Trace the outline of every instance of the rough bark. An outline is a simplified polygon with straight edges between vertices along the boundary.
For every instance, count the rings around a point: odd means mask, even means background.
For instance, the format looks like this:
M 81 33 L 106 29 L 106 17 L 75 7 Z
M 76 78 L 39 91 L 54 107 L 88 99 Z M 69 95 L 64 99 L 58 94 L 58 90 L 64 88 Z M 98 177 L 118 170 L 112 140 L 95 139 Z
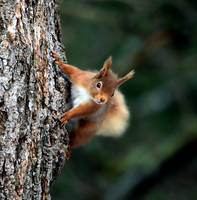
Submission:
M 13 200 L 23 199 L 27 200 L 32 199 L 51 199 L 50 194 L 50 186 L 64 164 L 68 150 L 68 134 L 57 119 L 57 116 L 65 110 L 65 106 L 67 95 L 67 82 L 57 73 L 59 73 L 53 64 L 52 51 L 56 51 L 63 57 L 60 36 L 59 18 L 56 3 L 52 0 L 0 0 L 0 200 L 6 199 Z

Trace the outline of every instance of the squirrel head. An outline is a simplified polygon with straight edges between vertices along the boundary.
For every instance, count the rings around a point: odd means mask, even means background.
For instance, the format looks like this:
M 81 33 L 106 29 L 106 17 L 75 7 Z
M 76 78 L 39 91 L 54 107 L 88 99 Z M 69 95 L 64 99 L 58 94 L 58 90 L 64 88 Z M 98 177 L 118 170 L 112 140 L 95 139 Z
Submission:
M 110 98 L 113 97 L 115 91 L 117 87 L 118 87 L 126 81 L 133 77 L 134 73 L 134 70 L 131 71 L 123 77 L 122 78 L 118 78 L 116 74 L 115 74 L 109 69 L 112 63 L 112 57 L 110 56 L 104 63 L 103 67 L 102 68 L 92 79 L 90 86 L 89 91 L 95 103 L 99 104 L 103 104 L 107 103 Z

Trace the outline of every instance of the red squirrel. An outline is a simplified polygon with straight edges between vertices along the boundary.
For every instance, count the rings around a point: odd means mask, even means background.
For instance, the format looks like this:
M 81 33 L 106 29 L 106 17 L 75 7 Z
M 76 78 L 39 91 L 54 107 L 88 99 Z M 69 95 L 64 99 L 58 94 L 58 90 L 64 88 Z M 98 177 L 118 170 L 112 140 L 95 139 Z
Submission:
M 122 134 L 126 129 L 129 117 L 129 112 L 122 94 L 117 88 L 122 84 L 129 79 L 133 77 L 134 70 L 130 71 L 128 74 L 121 78 L 119 78 L 109 69 L 112 63 L 112 59 L 110 56 L 104 63 L 102 69 L 98 72 L 85 71 L 78 68 L 74 66 L 68 64 L 64 64 L 58 55 L 53 51 L 53 56 L 55 60 L 54 64 L 58 65 L 64 73 L 68 75 L 71 81 L 71 97 L 73 105 L 73 108 L 61 115 L 61 123 L 66 124 L 69 119 L 76 118 L 78 119 L 72 128 L 70 136 L 70 147 L 75 147 L 84 144 L 88 140 L 94 135 L 113 136 L 118 136 Z

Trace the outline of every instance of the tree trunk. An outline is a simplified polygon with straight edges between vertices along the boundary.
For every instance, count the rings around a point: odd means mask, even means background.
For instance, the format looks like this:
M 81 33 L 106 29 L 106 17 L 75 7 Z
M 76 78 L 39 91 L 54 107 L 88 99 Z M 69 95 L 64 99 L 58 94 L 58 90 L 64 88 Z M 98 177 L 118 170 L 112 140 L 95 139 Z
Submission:
M 68 145 L 69 141 L 68 134 L 57 118 L 65 109 L 68 88 L 68 84 L 61 76 L 53 64 L 54 60 L 50 52 L 55 51 L 62 56 L 62 46 L 60 42 L 60 29 L 58 12 L 54 0 L 0 0 L 0 199 L 16 200 L 21 199 L 27 200 L 34 199 L 38 200 L 43 199 L 51 199 L 50 194 L 50 186 L 64 164 L 68 150 Z

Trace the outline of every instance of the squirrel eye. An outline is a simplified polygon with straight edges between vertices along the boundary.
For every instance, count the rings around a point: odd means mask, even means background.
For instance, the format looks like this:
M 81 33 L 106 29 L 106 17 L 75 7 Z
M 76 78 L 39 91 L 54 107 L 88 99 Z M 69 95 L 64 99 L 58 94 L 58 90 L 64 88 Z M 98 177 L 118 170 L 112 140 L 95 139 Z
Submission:
M 111 96 L 112 98 L 114 96 L 114 92 Z
M 101 86 L 101 82 L 98 82 L 96 86 L 98 88 L 102 87 Z

